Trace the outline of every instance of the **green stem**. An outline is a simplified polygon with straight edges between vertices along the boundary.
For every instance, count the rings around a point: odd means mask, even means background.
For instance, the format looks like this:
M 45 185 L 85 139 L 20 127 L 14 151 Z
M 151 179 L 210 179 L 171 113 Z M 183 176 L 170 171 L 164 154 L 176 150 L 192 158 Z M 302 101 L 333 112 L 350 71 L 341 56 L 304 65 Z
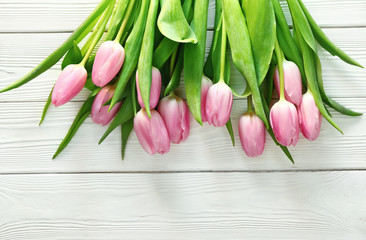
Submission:
M 85 66 L 86 63 L 90 55 L 95 47 L 99 41 L 104 32 L 106 26 L 113 11 L 115 3 L 115 0 L 112 0 L 107 10 L 103 16 L 101 20 L 101 23 L 95 35 L 91 44 L 80 65 Z
M 284 88 L 284 71 L 283 66 L 284 56 L 282 51 L 280 47 L 277 38 L 276 40 L 275 47 L 275 51 L 277 58 L 278 67 L 280 82 L 280 100 L 285 100 Z
M 226 40 L 227 42 L 226 29 L 224 19 L 223 17 L 222 19 L 222 39 L 221 44 L 220 69 L 220 81 L 224 82 L 225 78 L 225 73 L 226 49 Z
M 113 41 L 119 42 L 121 38 L 128 21 L 130 17 L 134 6 L 135 0 L 131 0 L 128 6 L 128 8 L 125 16 L 123 20 L 120 28 L 115 40 Z
M 247 97 L 247 113 L 252 113 L 253 112 L 252 103 L 252 96 L 251 95 Z
M 171 56 L 170 67 L 170 77 L 172 77 L 174 71 L 176 60 L 177 55 L 178 51 L 178 48 L 176 48 Z

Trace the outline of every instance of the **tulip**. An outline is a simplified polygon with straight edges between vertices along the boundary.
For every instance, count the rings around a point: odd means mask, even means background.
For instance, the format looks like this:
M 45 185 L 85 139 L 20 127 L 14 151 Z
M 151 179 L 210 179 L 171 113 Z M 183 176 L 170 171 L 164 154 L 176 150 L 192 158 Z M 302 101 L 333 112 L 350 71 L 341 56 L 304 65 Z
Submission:
M 219 81 L 219 82 L 210 87 L 207 95 L 206 104 L 206 111 L 208 123 L 217 127 L 221 127 L 225 125 L 228 121 L 230 117 L 233 101 L 233 94 L 231 88 L 224 83 L 223 81 Z
M 161 88 L 161 76 L 160 72 L 157 68 L 153 67 L 152 70 L 152 79 L 150 93 L 150 109 L 152 109 L 156 107 L 159 101 Z M 138 72 L 136 72 L 136 84 L 138 96 L 138 101 L 141 107 L 141 108 L 145 108 L 145 106 L 140 92 L 138 78 Z
M 256 157 L 262 155 L 265 146 L 266 138 L 265 131 L 265 127 L 262 121 L 258 116 L 251 112 L 252 113 L 247 113 L 241 116 L 239 120 L 239 135 L 242 147 L 246 154 L 250 157 Z
M 213 84 L 211 80 L 208 78 L 204 76 L 202 77 L 201 90 L 201 114 L 202 122 L 207 122 L 206 105 L 207 96 L 209 89 Z
M 300 125 L 300 129 L 305 138 L 306 138 L 311 141 L 313 141 L 317 139 L 320 133 L 321 124 L 322 120 L 322 116 L 317 106 L 316 105 L 314 98 L 311 92 L 309 90 L 303 97 L 301 104 L 298 110 L 299 121 Z
M 300 71 L 298 67 L 295 63 L 289 61 L 285 61 L 283 62 L 284 74 L 284 82 L 285 96 L 286 100 L 298 106 L 300 105 L 302 98 L 302 86 L 301 75 Z M 276 67 L 274 74 L 274 81 L 278 96 L 280 96 L 280 84 L 278 67 Z
M 108 113 L 109 105 L 104 106 L 104 104 L 112 98 L 115 90 L 116 89 L 112 86 L 104 86 L 100 91 L 95 98 L 92 107 L 91 113 L 91 117 L 94 123 L 101 124 L 104 126 L 108 124 L 115 116 L 118 112 L 122 104 L 121 102 L 117 103 Z
M 170 141 L 168 133 L 164 122 L 162 118 L 158 112 L 154 110 L 151 110 L 151 119 L 147 114 L 145 109 L 141 109 L 137 114 L 134 119 L 134 129 L 141 146 L 142 146 L 145 151 L 151 155 L 153 155 L 157 153 L 162 154 L 169 152 L 170 148 Z
M 87 76 L 87 71 L 83 66 L 79 65 L 68 65 L 61 73 L 57 80 L 52 93 L 52 104 L 56 107 L 60 106 L 68 102 L 76 96 L 83 88 L 86 82 Z
M 117 75 L 121 68 L 123 64 L 125 56 L 125 51 L 123 47 L 118 42 L 112 41 L 107 41 L 102 44 L 98 50 L 96 54 L 93 66 L 92 75 L 92 80 L 94 84 L 100 87 L 104 87 L 106 85 Z
M 275 104 L 272 108 L 270 112 L 270 123 L 276 138 L 279 143 L 284 146 L 296 145 L 299 139 L 299 124 L 297 111 L 295 106 L 291 103 L 285 100 L 281 100 Z
M 190 128 L 190 119 L 189 112 L 188 108 L 186 104 L 181 98 L 174 95 L 171 95 L 166 97 L 161 100 L 158 107 L 158 111 L 163 119 L 165 123 L 171 142 L 177 144 L 186 140 L 189 134 Z

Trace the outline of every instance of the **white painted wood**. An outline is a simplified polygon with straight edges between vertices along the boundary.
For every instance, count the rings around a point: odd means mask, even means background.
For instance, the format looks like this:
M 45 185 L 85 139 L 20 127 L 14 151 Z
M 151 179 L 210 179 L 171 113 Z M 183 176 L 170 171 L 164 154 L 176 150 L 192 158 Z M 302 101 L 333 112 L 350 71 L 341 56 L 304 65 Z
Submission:
M 350 239 L 355 240 L 364 240 L 366 236 L 366 210 L 364 202 L 366 195 L 366 174 L 362 172 L 302 172 L 298 173 L 191 173 L 169 174 L 81 174 L 37 175 L 0 175 L 0 239 L 13 240 L 48 240 L 53 239 L 74 240 L 93 239 L 114 240 L 118 239 L 133 240 L 195 239 L 206 240 L 230 239 L 313 240 L 331 239 L 336 240 Z
M 0 0 L 0 32 L 48 32 L 73 31 L 86 18 L 99 2 L 99 0 L 65 0 L 61 1 L 53 0 L 26 0 L 18 1 Z M 366 8 L 366 2 L 363 0 L 304 0 L 305 4 L 318 23 L 323 27 L 366 26 L 366 18 L 365 14 Z M 208 24 L 210 28 L 213 28 L 214 4 L 214 0 L 210 0 L 209 20 Z M 284 0 L 281 1 L 289 23 L 290 21 L 289 12 Z
M 4 87 L 20 78 L 34 67 L 46 57 L 59 45 L 68 37 L 68 33 L 46 34 L 1 34 L 0 43 L 0 88 Z M 320 55 L 323 65 L 324 80 L 326 89 L 330 96 L 335 97 L 366 97 L 366 70 L 348 65 L 337 58 L 321 50 Z M 45 101 L 53 84 L 57 78 L 60 72 L 60 64 L 58 64 L 52 69 L 26 85 L 20 88 L 7 93 L 0 94 L 0 101 L 22 101 L 26 100 L 35 101 Z M 366 67 L 366 28 L 338 28 L 336 29 L 325 29 L 325 31 L 334 42 L 362 64 Z M 243 89 L 244 85 L 242 83 L 243 79 L 239 72 L 232 65 L 232 86 L 236 89 Z M 206 52 L 208 53 L 213 32 L 209 32 L 208 35 Z M 75 99 L 80 100 L 84 99 L 88 94 L 85 92 Z
M 246 100 L 235 100 L 232 116 L 237 147 L 233 148 L 228 134 L 225 128 L 214 128 L 205 124 L 203 128 L 192 120 L 191 134 L 185 143 L 177 145 L 172 145 L 169 153 L 163 156 L 151 156 L 144 152 L 140 146 L 134 133 L 131 135 L 126 152 L 126 159 L 121 162 L 120 145 L 120 130 L 118 129 L 99 147 L 97 143 L 107 128 L 93 124 L 90 117 L 81 128 L 67 149 L 55 161 L 51 160 L 53 154 L 70 126 L 81 103 L 70 103 L 58 109 L 51 108 L 46 120 L 42 126 L 38 128 L 38 124 L 44 103 L 37 102 L 25 103 L 0 103 L 0 173 L 25 172 L 29 173 L 46 172 L 69 172 L 150 171 L 223 171 L 280 170 L 358 169 L 366 169 L 366 117 L 351 118 L 332 112 L 335 120 L 344 131 L 345 135 L 341 135 L 324 120 L 321 135 L 316 142 L 310 142 L 302 137 L 296 148 L 290 148 L 296 162 L 295 166 L 290 162 L 267 134 L 266 149 L 262 157 L 253 159 L 247 158 L 241 147 L 237 131 L 238 118 L 246 111 Z M 366 99 L 351 99 L 337 99 L 342 103 L 358 111 L 366 113 Z

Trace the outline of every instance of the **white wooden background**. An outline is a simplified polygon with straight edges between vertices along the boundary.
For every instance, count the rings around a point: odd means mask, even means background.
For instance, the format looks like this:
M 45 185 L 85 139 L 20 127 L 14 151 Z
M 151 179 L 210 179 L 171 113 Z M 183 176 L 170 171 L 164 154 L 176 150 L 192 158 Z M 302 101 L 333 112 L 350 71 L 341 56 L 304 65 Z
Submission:
M 297 164 L 292 165 L 268 137 L 264 156 L 249 160 L 242 151 L 236 134 L 237 148 L 232 147 L 226 130 L 193 124 L 190 137 L 185 143 L 173 146 L 169 155 L 151 157 L 143 152 L 133 133 L 130 139 L 126 153 L 126 160 L 122 162 L 120 158 L 120 133 L 114 132 L 101 147 L 96 144 L 105 129 L 87 120 L 69 146 L 54 162 L 50 159 L 60 143 L 87 93 L 83 93 L 72 102 L 57 109 L 51 108 L 44 125 L 38 127 L 41 112 L 51 86 L 59 74 L 60 64 L 22 88 L 0 95 L 0 240 L 85 239 L 274 239 L 343 239 L 366 240 L 366 116 L 351 118 L 333 112 L 335 120 L 345 132 L 343 137 L 324 120 L 320 138 L 315 142 L 309 142 L 302 138 L 296 148 L 290 148 Z M 0 0 L 0 89 L 26 73 L 44 58 L 68 36 L 97 4 L 98 0 Z M 305 3 L 314 17 L 331 39 L 366 67 L 366 0 L 306 0 Z M 366 114 L 366 71 L 345 64 L 321 50 L 326 91 L 339 102 Z M 245 110 L 245 100 L 235 100 L 233 114 L 234 129 L 237 133 L 237 120 Z M 212 30 L 213 5 L 211 1 L 209 26 Z M 238 72 L 233 72 L 234 82 L 239 79 Z M 208 42 L 212 37 L 212 31 L 208 32 Z

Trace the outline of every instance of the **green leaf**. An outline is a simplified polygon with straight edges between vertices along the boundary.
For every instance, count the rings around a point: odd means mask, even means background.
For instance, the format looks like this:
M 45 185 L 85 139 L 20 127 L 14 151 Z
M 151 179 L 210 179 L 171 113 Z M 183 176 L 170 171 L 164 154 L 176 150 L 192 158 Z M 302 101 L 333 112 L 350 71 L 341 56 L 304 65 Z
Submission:
M 235 146 L 235 142 L 234 133 L 233 131 L 231 119 L 229 119 L 229 120 L 226 124 L 226 126 L 227 130 L 230 135 L 233 146 L 234 148 Z
M 123 103 L 118 113 L 111 123 L 108 128 L 104 134 L 101 138 L 99 142 L 100 145 L 107 137 L 108 137 L 111 132 L 115 130 L 118 126 L 120 126 L 127 121 L 132 118 L 133 118 L 134 114 L 131 97 L 127 97 Z
M 161 69 L 166 62 L 173 53 L 174 52 L 175 52 L 179 45 L 179 43 L 173 41 L 168 38 L 163 38 L 156 48 L 153 55 L 153 66 L 161 70 Z M 183 10 L 185 17 L 189 23 L 190 21 L 191 23 L 193 13 L 192 2 L 192 0 L 185 0 L 183 6 Z
M 115 104 L 120 101 L 122 95 L 128 83 L 131 78 L 131 76 L 135 69 L 139 58 L 142 41 L 146 23 L 148 9 L 149 7 L 149 0 L 142 0 L 140 12 L 137 20 L 134 26 L 132 31 L 127 39 L 125 46 L 125 58 L 123 66 L 118 81 L 114 95 L 111 102 L 110 109 L 112 109 Z
M 66 67 L 71 64 L 77 64 L 81 62 L 83 58 L 80 48 L 78 46 L 74 40 L 72 47 L 65 56 L 62 62 L 61 67 L 62 70 Z
M 154 28 L 156 20 L 159 3 L 159 0 L 151 0 L 148 14 L 146 27 L 145 32 L 143 38 L 141 50 L 139 59 L 138 64 L 138 79 L 139 87 L 144 105 L 146 106 L 146 111 L 148 116 L 151 117 L 150 108 L 150 93 L 152 78 L 152 60 L 154 41 Z
M 337 102 L 326 95 L 324 88 L 323 80 L 322 75 L 322 69 L 320 60 L 318 56 L 319 55 L 313 54 L 314 56 L 314 61 L 316 65 L 317 75 L 317 79 L 320 92 L 321 95 L 324 102 L 337 111 L 345 115 L 352 116 L 360 116 L 364 114 L 362 113 L 356 112 L 343 106 Z M 330 116 L 329 112 L 328 113 Z
M 8 86 L 1 90 L 0 89 L 0 93 L 8 91 L 19 87 L 25 84 L 38 76 L 50 68 L 57 63 L 68 50 L 72 47 L 73 43 L 88 27 L 92 22 L 102 14 L 111 1 L 107 0 L 102 0 L 93 12 L 89 16 L 73 33 L 64 43 L 45 59 L 37 66 L 33 69 L 26 75 L 20 79 Z
M 184 79 L 185 87 L 187 98 L 188 105 L 191 111 L 197 122 L 202 125 L 201 112 L 201 84 L 203 72 L 203 68 L 205 55 L 206 38 L 207 28 L 207 20 L 208 8 L 209 0 L 202 0 L 200 1 L 195 1 L 194 8 L 194 13 L 192 22 L 191 26 L 196 36 L 198 41 L 196 44 L 190 43 L 185 44 L 184 49 Z
M 91 75 L 89 76 L 88 77 L 84 86 L 84 88 L 86 88 L 91 91 L 93 91 L 99 87 L 97 86 L 92 82 L 92 78 Z
M 264 123 L 268 130 L 269 125 L 268 121 L 264 112 L 263 105 L 260 92 L 255 68 L 250 37 L 245 18 L 239 4 L 238 0 L 224 0 L 223 3 L 224 21 L 227 31 L 228 38 L 230 44 L 233 61 L 235 65 L 239 71 L 245 78 L 248 84 L 253 95 L 253 101 L 257 114 L 261 119 Z M 246 91 L 243 95 L 249 94 L 248 87 Z
M 185 15 L 182 8 L 180 0 L 161 0 L 161 5 L 162 5 L 160 13 L 158 19 L 157 23 L 160 31 L 164 36 L 176 42 L 187 43 L 197 43 L 197 39 L 194 33 L 186 19 Z M 193 0 L 185 0 L 185 2 L 189 1 L 191 5 Z
M 363 68 L 365 68 L 363 66 L 353 59 L 343 51 L 334 44 L 326 35 L 312 17 L 311 15 L 301 0 L 297 0 L 300 5 L 309 23 L 313 33 L 316 39 L 321 46 L 330 53 L 334 56 L 337 56 L 345 62 L 349 64 Z
M 79 128 L 85 120 L 89 115 L 91 111 L 92 105 L 95 97 L 93 96 L 94 97 L 89 97 L 82 106 L 74 120 L 68 132 L 65 137 L 62 141 L 53 157 L 54 160 L 66 147 L 70 142 L 76 133 Z
M 271 0 L 243 0 L 242 4 L 243 10 L 244 10 L 252 45 L 253 55 L 257 78 L 260 85 L 264 80 L 268 71 L 272 56 L 275 44 L 276 36 L 276 26 L 275 15 L 273 7 Z
M 50 93 L 47 100 L 43 110 L 41 119 L 39 123 L 39 127 L 42 124 L 45 118 L 45 117 L 50 105 L 51 105 L 52 97 L 52 95 L 54 87 L 53 85 L 51 92 L 50 90 Z
M 134 119 L 132 118 L 130 119 L 121 125 L 121 146 L 122 160 L 124 159 L 126 147 L 127 146 L 127 142 L 134 125 Z

